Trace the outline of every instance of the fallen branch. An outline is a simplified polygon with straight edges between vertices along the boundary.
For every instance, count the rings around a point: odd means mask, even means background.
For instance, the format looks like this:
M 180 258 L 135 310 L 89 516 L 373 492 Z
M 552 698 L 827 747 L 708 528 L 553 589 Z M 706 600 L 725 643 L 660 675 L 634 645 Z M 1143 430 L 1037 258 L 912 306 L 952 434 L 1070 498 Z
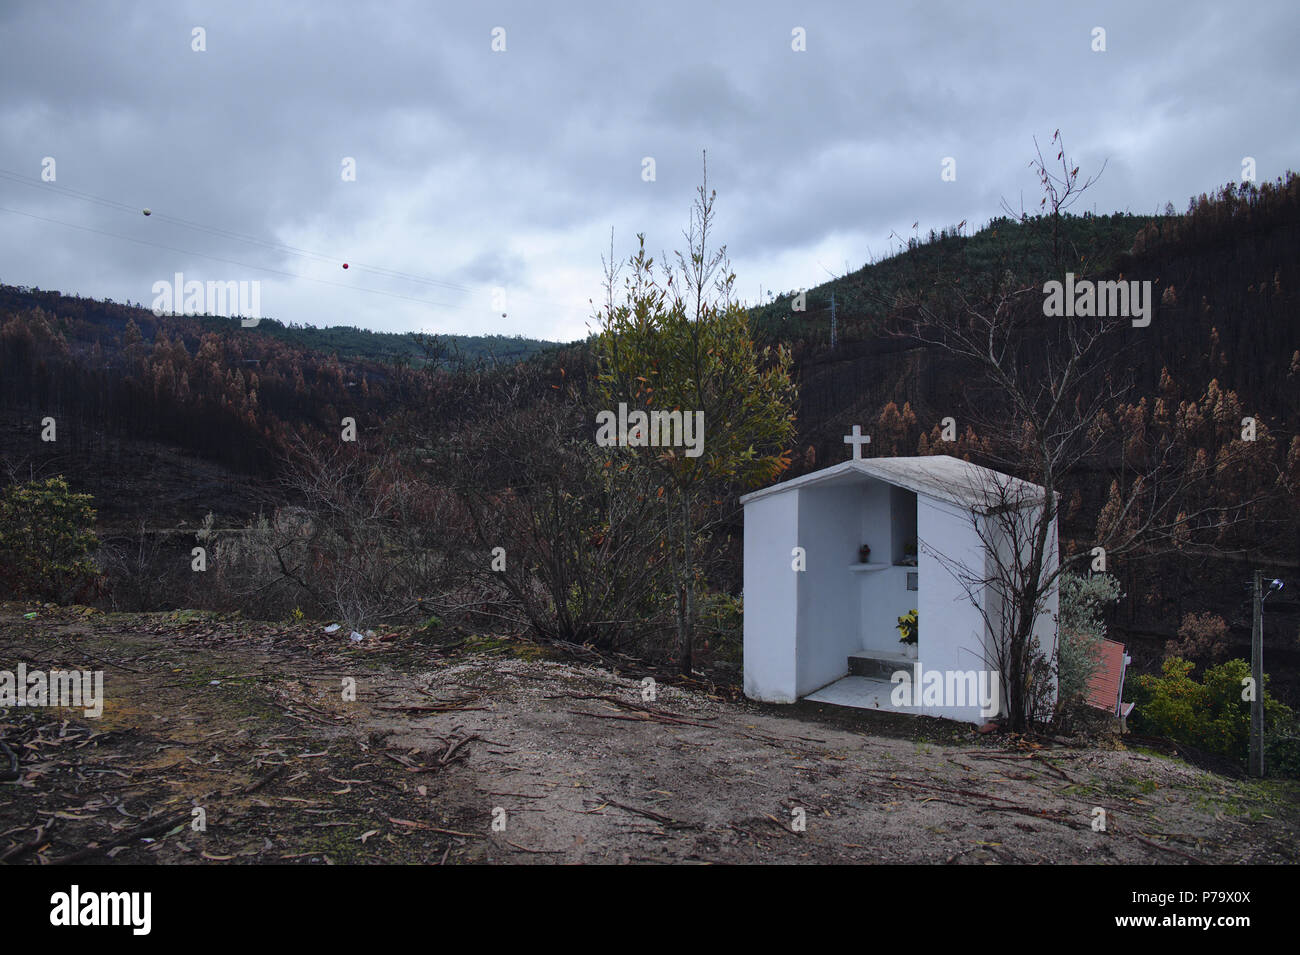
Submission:
M 30 841 L 14 846 L 0 855 L 0 864 L 6 864 L 30 851 L 37 849 L 48 840 L 48 833 L 57 824 L 57 819 L 53 818 L 37 828 L 35 837 Z
M 238 791 L 238 795 L 248 795 L 256 792 L 285 772 L 288 767 L 287 763 L 278 766 L 270 773 L 251 783 Z
M 653 717 L 675 722 L 684 722 L 680 717 L 661 709 L 642 705 L 608 694 L 586 694 L 566 693 L 546 697 L 550 699 L 558 699 L 567 698 L 583 700 L 598 700 L 607 702 L 622 708 L 647 714 Z M 697 723 L 692 725 L 701 725 Z
M 1162 845 L 1158 843 L 1139 835 L 1133 834 L 1131 837 L 1148 846 L 1175 854 L 1196 864 L 1204 864 L 1203 860 L 1189 854 L 1173 847 Z
M 520 851 L 535 854 L 563 854 L 563 850 L 554 850 L 534 849 L 522 846 L 505 839 L 506 844 Z
M 437 701 L 427 704 L 416 704 L 389 706 L 379 705 L 373 708 L 383 711 L 405 712 L 410 713 L 460 711 L 479 711 L 491 709 L 485 706 L 473 707 L 466 705 L 478 701 L 476 695 L 460 699 L 445 701 Z
M 451 742 L 446 750 L 439 759 L 439 766 L 445 766 L 459 756 L 463 757 L 465 753 L 461 751 L 463 747 L 471 741 L 478 738 L 477 736 L 472 734 Z
M 568 710 L 568 714 L 641 723 L 653 722 L 672 725 L 686 725 L 713 729 L 713 727 L 707 724 L 660 716 L 656 716 L 646 713 L 637 716 L 611 713 L 606 714 L 584 711 Z
M 64 865 L 90 858 L 118 846 L 123 845 L 137 839 L 149 838 L 162 834 L 179 825 L 184 825 L 191 817 L 191 813 L 188 809 L 181 812 L 155 817 L 141 826 L 123 833 L 95 846 L 89 846 L 62 858 L 52 861 L 52 865 Z
M 688 828 L 699 828 L 696 824 L 683 822 L 650 810 L 624 804 L 602 796 L 602 802 L 629 812 L 643 816 L 671 828 L 683 829 Z
M 981 812 L 999 811 L 1004 812 L 1014 812 L 1040 820 L 1055 821 L 1077 829 L 1091 829 L 1091 826 L 1080 822 L 1076 822 L 1068 817 L 1065 810 L 1050 811 L 1046 809 L 1035 809 L 1012 805 L 1006 806 L 991 806 L 980 808 Z
M 416 821 L 388 817 L 389 822 L 408 828 L 416 829 L 467 838 L 480 838 L 481 835 L 434 826 Z
M 15 781 L 21 778 L 22 774 L 19 768 L 19 759 L 15 751 L 4 741 L 0 739 L 0 754 L 7 758 L 9 765 L 5 768 L 0 768 L 0 781 Z

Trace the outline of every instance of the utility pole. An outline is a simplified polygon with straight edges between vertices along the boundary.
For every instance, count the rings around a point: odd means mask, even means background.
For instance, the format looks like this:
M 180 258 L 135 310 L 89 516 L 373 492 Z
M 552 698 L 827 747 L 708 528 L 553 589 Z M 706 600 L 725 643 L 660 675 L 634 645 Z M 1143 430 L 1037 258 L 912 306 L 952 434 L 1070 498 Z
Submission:
M 1262 612 L 1263 608 L 1262 575 L 1258 570 L 1253 573 L 1253 587 L 1252 600 L 1253 606 L 1251 670 L 1254 687 L 1254 695 L 1250 710 L 1250 735 L 1249 768 L 1251 776 L 1264 777 L 1264 753 L 1263 738 L 1264 722 L 1263 701 L 1264 689 Z
M 832 351 L 836 349 L 837 339 L 836 306 L 834 289 L 832 290 L 831 299 L 831 322 L 830 331 L 831 347 Z

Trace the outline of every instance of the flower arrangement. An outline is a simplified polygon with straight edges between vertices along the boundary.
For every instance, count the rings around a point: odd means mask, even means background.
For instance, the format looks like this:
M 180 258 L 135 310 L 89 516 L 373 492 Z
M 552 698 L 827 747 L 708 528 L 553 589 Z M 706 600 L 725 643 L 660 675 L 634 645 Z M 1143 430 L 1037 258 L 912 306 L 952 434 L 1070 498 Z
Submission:
M 919 636 L 918 610 L 914 608 L 904 615 L 897 618 L 898 623 L 897 628 L 900 633 L 900 642 L 910 645 L 917 645 Z

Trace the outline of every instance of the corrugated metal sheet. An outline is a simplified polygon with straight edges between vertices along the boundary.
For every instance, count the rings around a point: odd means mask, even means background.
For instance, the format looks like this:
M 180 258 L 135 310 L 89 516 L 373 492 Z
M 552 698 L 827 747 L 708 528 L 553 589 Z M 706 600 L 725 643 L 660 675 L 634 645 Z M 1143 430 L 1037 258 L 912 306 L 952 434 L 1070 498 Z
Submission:
M 1119 715 L 1120 694 L 1126 666 L 1125 648 L 1123 644 L 1109 640 L 1103 640 L 1099 648 L 1100 664 L 1089 683 L 1087 701 L 1091 705 Z

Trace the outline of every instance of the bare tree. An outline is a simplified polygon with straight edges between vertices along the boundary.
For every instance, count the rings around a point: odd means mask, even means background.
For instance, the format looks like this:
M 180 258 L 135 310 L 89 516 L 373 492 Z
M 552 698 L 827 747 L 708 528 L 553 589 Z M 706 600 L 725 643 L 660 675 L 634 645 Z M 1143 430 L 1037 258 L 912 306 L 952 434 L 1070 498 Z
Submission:
M 1052 601 L 1060 573 L 1099 554 L 1105 559 L 1140 552 L 1148 555 L 1195 548 L 1212 551 L 1223 526 L 1245 519 L 1263 496 L 1219 494 L 1215 479 L 1251 450 L 1239 442 L 1213 455 L 1198 454 L 1174 429 L 1136 441 L 1115 431 L 1113 415 L 1133 390 L 1124 368 L 1120 331 L 1129 324 L 1128 316 L 1046 316 L 1040 287 L 1022 286 L 997 290 L 990 299 L 974 300 L 959 288 L 943 287 L 910 297 L 899 334 L 928 347 L 970 375 L 966 416 L 979 434 L 987 464 L 1023 479 L 986 478 L 977 490 L 983 504 L 974 524 L 992 559 L 984 570 L 951 568 L 972 600 L 984 611 L 991 640 L 989 663 L 1001 671 L 1011 729 L 1023 730 L 1041 716 L 1045 675 L 1050 673 L 1052 648 L 1042 646 L 1040 622 Z M 1111 491 L 1093 548 L 1057 557 L 1061 500 L 1070 478 L 1086 461 L 1094 471 L 1113 472 Z M 1048 173 L 1040 151 L 1037 164 L 1054 220 L 1096 177 L 1078 182 L 1079 168 L 1063 158 L 1063 176 Z M 1054 254 L 1059 250 L 1060 232 L 1053 231 Z
M 467 523 L 460 569 L 473 586 L 476 611 L 526 629 L 547 640 L 613 649 L 622 647 L 629 636 L 645 637 L 662 614 L 655 601 L 665 590 L 662 506 L 650 476 L 629 467 L 589 439 L 592 413 L 571 394 L 539 401 L 520 393 L 521 382 L 509 375 L 483 394 L 475 415 L 440 443 L 435 470 L 465 508 Z
M 216 569 L 237 598 L 250 605 L 268 604 L 271 593 L 312 604 L 318 611 L 334 615 L 352 629 L 411 616 L 420 609 L 424 598 L 436 592 L 447 561 L 441 545 L 429 535 L 430 528 L 449 525 L 449 496 L 414 480 L 391 455 L 367 455 L 351 445 L 296 441 L 282 473 L 283 496 L 294 503 L 277 507 L 269 518 L 258 518 L 240 533 L 214 532 Z
M 1080 181 L 1080 168 L 1065 153 L 1065 146 L 1058 128 L 1050 141 L 1050 148 L 1058 148 L 1058 154 L 1053 161 L 1046 160 L 1036 137 L 1034 141 L 1036 158 L 1029 163 L 1038 178 L 1043 194 L 1040 200 L 1040 212 L 1050 218 L 1053 265 L 1059 266 L 1061 259 L 1061 247 L 1063 239 L 1063 218 L 1085 191 L 1098 181 L 1105 169 L 1106 160 L 1096 173 Z M 1004 198 L 1001 204 L 1004 211 L 1013 218 L 1023 222 L 1030 218 L 1023 208 L 1016 212 Z M 1073 261 L 1079 261 L 1078 249 L 1074 249 Z M 1059 173 L 1055 168 L 1057 163 L 1060 167 Z

